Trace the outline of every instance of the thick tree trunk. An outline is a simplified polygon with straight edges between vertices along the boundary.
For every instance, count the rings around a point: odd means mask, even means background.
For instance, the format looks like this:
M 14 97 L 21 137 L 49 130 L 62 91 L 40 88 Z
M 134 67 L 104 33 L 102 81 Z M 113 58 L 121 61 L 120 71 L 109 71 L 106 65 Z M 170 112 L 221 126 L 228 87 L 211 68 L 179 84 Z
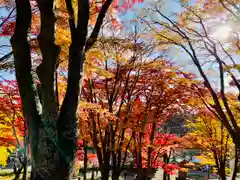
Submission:
M 59 48 L 55 44 L 55 23 L 56 19 L 53 12 L 53 0 L 44 1 L 42 0 L 38 0 L 38 6 L 40 11 L 41 17 L 41 32 L 38 37 L 38 40 L 43 59 L 41 64 L 37 68 L 37 73 L 41 84 L 40 85 L 42 108 L 42 113 L 41 118 L 42 126 L 40 130 L 40 136 L 38 148 L 42 150 L 38 152 L 38 160 L 36 164 L 35 174 L 33 175 L 32 179 L 52 179 L 58 176 L 57 167 L 59 163 L 58 150 L 56 146 L 56 122 L 58 111 L 57 103 L 56 98 L 56 94 L 54 90 L 54 75 L 56 68 L 56 63 L 59 52 Z
M 16 76 L 17 81 L 22 101 L 22 105 L 23 113 L 26 123 L 28 127 L 28 137 L 31 148 L 32 162 L 32 168 L 34 173 L 37 160 L 38 146 L 39 135 L 40 117 L 38 113 L 35 96 L 35 92 L 31 73 L 32 63 L 31 65 L 30 47 L 27 38 L 28 30 L 30 26 L 31 22 L 31 9 L 30 4 L 28 0 L 16 0 L 17 17 L 16 18 L 16 25 L 14 33 L 11 39 L 11 42 L 13 51 Z
M 70 45 L 69 52 L 68 77 L 66 94 L 60 111 L 59 117 L 57 121 L 57 135 L 58 133 L 57 142 L 57 148 L 61 151 L 60 158 L 61 163 L 58 170 L 60 177 L 70 177 L 72 173 L 72 169 L 75 155 L 77 148 L 78 129 L 76 113 L 78 106 L 79 99 L 79 95 L 81 88 L 81 81 L 83 73 L 83 65 L 85 57 L 85 53 L 84 48 L 86 40 L 88 23 L 89 15 L 89 4 L 88 0 L 83 1 L 79 2 L 80 9 L 78 10 L 79 16 L 78 21 L 81 22 L 76 29 L 74 19 L 69 20 L 72 38 L 72 44 Z M 67 6 L 72 6 L 71 1 L 67 1 Z
M 53 0 L 38 0 L 38 4 L 41 14 L 41 33 L 38 38 L 43 60 L 41 64 L 37 69 L 37 73 L 41 82 L 40 86 L 42 105 L 37 100 L 33 80 L 31 73 L 32 63 L 31 65 L 30 47 L 27 38 L 31 22 L 31 8 L 29 0 L 15 0 L 16 4 L 17 14 L 15 32 L 11 39 L 14 57 L 16 76 L 22 101 L 23 114 L 27 123 L 29 142 L 31 147 L 32 165 L 31 180 L 66 180 L 71 179 L 72 171 L 77 144 L 78 133 L 76 112 L 78 107 L 78 99 L 81 88 L 80 86 L 83 73 L 83 65 L 85 57 L 85 52 L 93 45 L 96 40 L 106 12 L 113 0 L 107 0 L 103 5 L 96 24 L 88 42 L 86 41 L 89 16 L 89 0 L 78 0 L 78 18 L 75 22 L 72 4 L 72 0 L 66 0 L 67 7 L 70 15 L 69 21 L 72 38 L 72 43 L 69 50 L 69 57 L 68 78 L 66 94 L 58 117 L 58 105 L 56 99 L 56 94 L 54 91 L 54 73 L 56 69 L 56 60 L 60 49 L 54 44 L 55 20 L 53 9 Z M 38 113 L 42 107 L 42 112 L 41 117 Z M 77 21 L 77 27 L 74 25 Z

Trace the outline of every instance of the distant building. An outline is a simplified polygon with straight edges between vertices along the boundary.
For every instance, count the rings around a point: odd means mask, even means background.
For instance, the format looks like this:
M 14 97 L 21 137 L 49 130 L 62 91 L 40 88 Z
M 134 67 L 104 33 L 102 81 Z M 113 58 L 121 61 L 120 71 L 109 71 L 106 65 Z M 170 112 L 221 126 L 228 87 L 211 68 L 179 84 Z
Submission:
M 186 119 L 182 116 L 174 116 L 166 122 L 162 127 L 160 130 L 161 132 L 166 133 L 174 134 L 180 137 L 184 136 L 188 131 L 188 130 L 185 125 L 186 123 Z

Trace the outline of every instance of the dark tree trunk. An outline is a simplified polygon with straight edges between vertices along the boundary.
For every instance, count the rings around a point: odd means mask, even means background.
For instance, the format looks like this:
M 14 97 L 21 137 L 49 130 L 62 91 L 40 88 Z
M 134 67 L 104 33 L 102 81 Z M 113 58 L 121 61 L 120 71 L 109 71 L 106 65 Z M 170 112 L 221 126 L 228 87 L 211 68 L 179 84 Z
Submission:
M 69 57 L 68 78 L 66 94 L 58 116 L 58 104 L 56 98 L 56 93 L 54 90 L 54 76 L 56 69 L 56 63 L 59 52 L 59 48 L 54 44 L 55 40 L 55 19 L 53 11 L 53 0 L 37 0 L 41 16 L 41 32 L 38 38 L 43 59 L 41 64 L 37 69 L 37 73 L 40 81 L 40 85 L 41 103 L 37 97 L 31 73 L 32 68 L 30 51 L 30 47 L 27 39 L 29 30 L 31 23 L 31 8 L 29 0 L 15 0 L 17 12 L 16 23 L 14 34 L 11 39 L 16 73 L 16 77 L 22 101 L 23 114 L 28 128 L 28 133 L 29 143 L 31 147 L 32 165 L 31 180 L 66 180 L 71 179 L 72 171 L 77 144 L 78 133 L 76 111 L 78 107 L 79 97 L 81 86 L 80 87 L 83 71 L 83 65 L 85 57 L 85 52 L 95 43 L 106 12 L 111 4 L 112 0 L 108 0 L 104 3 L 97 19 L 97 22 L 91 35 L 89 40 L 86 42 L 89 16 L 89 0 L 78 0 L 78 19 L 74 21 L 74 14 L 71 0 L 66 0 L 67 7 L 70 17 L 69 23 L 71 31 L 72 43 L 69 50 Z M 40 108 L 42 108 L 42 113 L 40 117 L 39 113 Z M 74 25 L 77 21 L 77 27 Z
M 92 170 L 91 180 L 94 180 L 94 174 L 95 174 L 94 170 Z
M 177 180 L 186 180 L 187 178 L 187 172 L 181 171 L 179 171 L 179 174 Z
M 220 174 L 220 179 L 223 180 L 227 180 L 226 175 L 222 174 Z
M 222 180 L 227 180 L 226 176 L 225 167 L 226 166 L 221 166 L 219 171 L 219 175 L 221 179 Z
M 118 180 L 120 176 L 120 173 L 115 171 L 112 171 L 112 180 Z
M 27 180 L 27 167 L 28 166 L 24 165 L 23 170 L 23 175 L 22 180 Z
M 84 176 L 84 180 L 88 179 L 87 178 L 87 163 L 88 159 L 87 154 L 87 142 L 83 141 L 84 149 L 84 173 L 83 171 Z
M 27 160 L 26 145 L 23 147 L 25 147 L 24 152 L 23 162 L 21 162 L 23 170 L 23 175 L 22 180 L 27 180 L 27 170 L 28 166 L 27 162 L 28 164 Z
M 23 168 L 24 167 L 20 167 L 18 170 L 15 166 L 14 168 L 14 172 L 15 176 L 13 180 L 19 180 L 21 172 Z
M 235 180 L 237 175 L 238 170 L 238 166 L 239 156 L 238 150 L 239 149 L 235 148 L 235 157 L 234 164 L 234 168 L 232 176 L 232 180 Z
M 109 176 L 110 168 L 110 155 L 109 153 L 105 153 L 103 157 L 104 157 L 103 163 L 102 163 L 100 168 L 101 176 L 101 180 L 106 180 L 104 179 L 108 180 Z
M 109 178 L 109 171 L 108 173 L 106 169 L 105 172 L 104 170 L 101 174 L 101 180 L 108 180 Z
M 55 44 L 55 23 L 56 19 L 54 15 L 53 8 L 54 4 L 53 0 L 44 1 L 42 0 L 37 0 L 38 6 L 40 11 L 41 19 L 41 32 L 38 37 L 39 44 L 42 55 L 42 62 L 37 68 L 37 74 L 41 83 L 40 86 L 42 106 L 42 113 L 41 120 L 43 125 L 40 131 L 40 136 L 38 148 L 42 150 L 38 152 L 38 161 L 36 165 L 37 169 L 36 168 L 37 174 L 35 175 L 35 179 L 51 179 L 57 177 L 58 173 L 56 170 L 59 163 L 59 152 L 56 146 L 56 121 L 58 112 L 58 108 L 56 98 L 56 94 L 54 90 L 54 77 L 56 69 L 56 63 L 60 49 Z
M 30 4 L 28 0 L 16 0 L 16 7 L 17 11 L 16 24 L 15 30 L 13 35 L 11 38 L 11 42 L 13 51 L 16 76 L 21 97 L 22 101 L 22 105 L 23 113 L 26 123 L 28 127 L 28 137 L 31 148 L 32 162 L 32 168 L 34 173 L 37 160 L 38 146 L 39 135 L 40 117 L 38 113 L 37 106 L 35 99 L 35 92 L 31 73 L 32 63 L 31 65 L 30 47 L 27 38 L 28 30 L 30 26 L 31 22 L 31 9 Z

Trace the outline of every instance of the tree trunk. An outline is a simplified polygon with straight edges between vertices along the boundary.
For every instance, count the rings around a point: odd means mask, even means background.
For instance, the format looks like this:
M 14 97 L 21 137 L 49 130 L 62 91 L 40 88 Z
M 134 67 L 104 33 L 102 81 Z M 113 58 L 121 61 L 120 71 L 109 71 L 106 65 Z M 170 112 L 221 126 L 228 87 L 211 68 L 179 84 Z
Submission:
M 28 132 L 29 142 L 31 147 L 32 163 L 32 167 L 34 173 L 35 167 L 37 161 L 38 145 L 39 135 L 40 117 L 38 113 L 36 101 L 34 88 L 33 81 L 31 73 L 32 63 L 31 65 L 30 47 L 27 38 L 28 31 L 31 23 L 31 8 L 30 4 L 28 0 L 16 0 L 16 7 L 17 11 L 15 31 L 10 41 L 11 41 L 13 51 L 16 76 L 22 102 L 22 107 L 23 113 L 26 123 L 28 127 Z
M 28 166 L 24 165 L 23 170 L 23 175 L 22 180 L 27 180 L 27 167 Z
M 56 146 L 56 121 L 58 113 L 58 110 L 56 98 L 56 94 L 54 90 L 54 76 L 56 69 L 56 63 L 60 49 L 55 44 L 55 23 L 56 19 L 54 15 L 53 8 L 54 4 L 53 0 L 44 1 L 40 0 L 37 0 L 38 6 L 40 11 L 41 23 L 41 32 L 38 37 L 39 44 L 42 55 L 42 63 L 38 66 L 36 71 L 40 81 L 40 89 L 42 97 L 41 99 L 42 105 L 42 111 L 41 120 L 42 126 L 40 130 L 40 136 L 38 148 L 42 150 L 38 152 L 38 160 L 36 164 L 36 170 L 35 179 L 51 179 L 57 177 L 58 173 L 56 170 L 58 165 L 60 164 L 58 154 L 59 152 Z
M 69 23 L 71 34 L 72 42 L 69 49 L 68 74 L 66 94 L 61 107 L 59 116 L 57 122 L 57 135 L 58 133 L 57 142 L 57 147 L 60 152 L 61 150 L 60 158 L 60 162 L 58 169 L 59 174 L 59 178 L 64 177 L 70 177 L 72 173 L 72 169 L 74 162 L 75 154 L 77 149 L 78 127 L 76 113 L 78 106 L 79 99 L 79 95 L 81 91 L 81 82 L 83 74 L 83 66 L 85 58 L 85 46 L 88 29 L 89 11 L 89 0 L 84 0 L 78 1 L 78 12 L 77 27 L 76 27 L 74 18 L 74 14 L 72 5 L 72 1 L 66 0 L 67 7 L 70 15 Z
M 88 159 L 87 154 L 87 142 L 83 141 L 84 149 L 84 171 L 83 172 L 84 176 L 84 180 L 88 179 L 87 178 L 87 163 Z
M 238 150 L 239 149 L 235 148 L 235 157 L 234 164 L 234 168 L 232 176 L 232 180 L 235 180 L 237 175 L 238 169 L 238 161 L 239 155 Z
M 120 176 L 120 173 L 115 171 L 112 171 L 112 180 L 118 180 Z
M 75 22 L 74 13 L 71 0 L 66 0 L 67 7 L 70 16 L 69 21 L 71 32 L 72 43 L 69 50 L 68 77 L 67 88 L 62 107 L 58 116 L 58 106 L 54 89 L 54 73 L 56 70 L 56 62 L 59 52 L 59 48 L 54 44 L 55 40 L 55 19 L 53 11 L 53 0 L 38 0 L 38 5 L 41 15 L 41 32 L 38 38 L 40 47 L 42 53 L 43 61 L 37 69 L 37 73 L 41 82 L 40 87 L 42 101 L 40 102 L 37 97 L 31 73 L 32 68 L 30 51 L 30 47 L 27 39 L 29 30 L 31 23 L 31 8 L 29 0 L 15 0 L 17 12 L 16 19 L 16 24 L 14 34 L 11 39 L 16 73 L 16 77 L 22 101 L 23 114 L 28 128 L 29 143 L 31 148 L 32 164 L 31 180 L 66 180 L 71 179 L 72 169 L 74 162 L 75 153 L 77 149 L 77 141 L 78 135 L 76 111 L 77 111 L 81 87 L 80 86 L 83 73 L 83 65 L 85 57 L 85 52 L 93 45 L 96 40 L 105 15 L 112 1 L 108 0 L 104 3 L 97 19 L 97 22 L 91 35 L 89 41 L 86 41 L 88 27 L 89 13 L 89 0 L 78 0 L 78 17 Z M 77 21 L 77 27 L 74 25 Z
M 222 180 L 227 180 L 226 176 L 225 167 L 226 166 L 220 168 L 220 170 L 219 175 L 221 179 Z
M 179 174 L 177 180 L 186 180 L 187 178 L 187 172 L 181 171 L 179 171 Z
M 94 176 L 95 172 L 94 174 L 95 170 L 92 170 L 91 180 L 94 180 Z
M 13 180 L 19 180 L 21 172 L 23 168 L 23 166 L 22 166 L 18 168 L 17 168 L 15 164 L 14 165 L 14 169 L 13 167 L 15 176 Z
M 108 180 L 109 178 L 109 172 L 107 170 L 103 170 L 105 171 L 101 172 L 101 180 Z

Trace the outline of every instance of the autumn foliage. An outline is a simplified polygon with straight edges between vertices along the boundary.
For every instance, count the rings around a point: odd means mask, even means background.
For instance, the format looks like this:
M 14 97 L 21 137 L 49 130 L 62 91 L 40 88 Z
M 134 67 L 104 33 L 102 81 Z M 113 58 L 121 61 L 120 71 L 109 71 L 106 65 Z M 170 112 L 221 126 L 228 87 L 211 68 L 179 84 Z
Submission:
M 113 180 L 117 180 L 124 168 L 139 169 L 136 173 L 139 178 L 147 178 L 149 169 L 162 168 L 166 174 L 172 174 L 181 169 L 179 164 L 171 162 L 168 156 L 173 149 L 195 147 L 204 150 L 202 157 L 210 159 L 211 163 L 217 166 L 219 176 L 226 176 L 225 167 L 226 161 L 232 158 L 237 148 L 240 144 L 238 139 L 240 135 L 239 120 L 239 96 L 235 92 L 240 92 L 240 85 L 237 76 L 240 67 L 235 58 L 239 56 L 240 49 L 239 42 L 239 30 L 232 29 L 226 39 L 219 39 L 213 32 L 217 31 L 220 20 L 234 25 L 239 17 L 237 10 L 239 1 L 202 0 L 192 3 L 185 0 L 179 1 L 182 11 L 174 14 L 174 20 L 161 12 L 160 2 L 152 4 L 143 10 L 162 18 L 157 20 L 140 16 L 133 24 L 134 31 L 127 29 L 122 21 L 121 16 L 138 3 L 143 3 L 143 0 L 112 0 L 89 1 L 88 21 L 82 19 L 78 12 L 80 5 L 77 0 L 71 0 L 72 7 L 63 0 L 55 0 L 54 15 L 56 16 L 55 29 L 50 44 L 40 23 L 47 19 L 42 19 L 38 7 L 41 3 L 31 0 L 32 22 L 28 33 L 31 57 L 29 61 L 31 65 L 29 74 L 33 75 L 32 82 L 27 88 L 31 87 L 36 110 L 43 109 L 37 116 L 43 123 L 39 123 L 39 132 L 45 135 L 40 137 L 37 149 L 41 146 L 45 147 L 45 141 L 51 141 L 51 148 L 57 145 L 75 158 L 75 168 L 84 168 L 86 180 L 87 163 L 91 162 L 101 173 L 102 179 L 107 179 L 110 173 Z M 28 121 L 24 120 L 22 109 L 25 92 L 21 90 L 17 81 L 4 80 L 0 82 L 0 145 L 6 148 L 23 146 L 24 140 L 28 133 Z M 163 130 L 163 126 L 176 115 L 182 115 L 188 120 L 187 125 L 191 132 L 182 138 Z M 0 28 L 0 36 L 6 38 L 14 35 L 14 31 L 17 25 L 13 16 L 15 9 L 11 1 L 0 1 L 1 5 L 12 8 L 9 13 L 2 21 Z M 172 56 L 170 51 L 175 48 L 185 55 L 177 60 L 183 61 L 186 56 L 190 58 L 197 70 L 196 74 L 184 71 L 172 61 Z M 50 99 L 54 96 L 56 102 L 54 106 L 54 116 L 49 122 L 44 119 L 48 114 Z M 61 131 L 73 127 L 72 136 L 78 136 L 76 141 L 67 136 Z M 85 30 L 80 34 L 76 33 L 82 26 L 82 20 L 87 24 Z M 213 83 L 210 76 L 215 74 L 220 81 L 217 85 Z M 55 151 L 64 162 L 62 168 L 69 163 L 61 153 Z M 76 39 L 86 33 L 81 47 Z M 235 89 L 234 93 L 229 92 L 227 78 L 230 79 L 230 85 Z M 64 147 L 67 140 L 75 149 L 70 150 Z M 48 85 L 45 75 L 50 72 L 52 80 Z M 50 45 L 51 51 L 57 50 L 53 54 L 46 52 L 46 45 Z M 52 134 L 50 139 L 43 126 L 47 126 Z M 72 73 L 79 65 L 80 59 L 83 66 L 79 71 Z M 49 63 L 51 59 L 56 60 L 51 70 Z M 95 152 L 86 152 L 89 147 L 93 148 Z M 46 42 L 41 47 L 39 38 Z M 64 101 L 77 107 L 64 105 Z M 69 88 L 71 83 L 76 85 L 73 89 Z M 3 60 L 11 58 L 11 53 Z M 147 27 L 147 33 L 141 29 Z M 208 68 L 214 64 L 217 68 Z M 41 73 L 38 67 L 44 67 Z M 53 125 L 44 125 L 45 121 Z M 73 93 L 77 96 L 71 99 Z M 105 6 L 106 12 L 102 13 Z M 72 118 L 67 117 L 72 113 Z M 71 82 L 73 77 L 77 79 Z M 43 152 L 47 154 L 51 150 Z M 236 147 L 231 146 L 234 142 Z M 42 160 L 45 155 L 41 154 Z M 75 103 L 79 97 L 79 102 Z

